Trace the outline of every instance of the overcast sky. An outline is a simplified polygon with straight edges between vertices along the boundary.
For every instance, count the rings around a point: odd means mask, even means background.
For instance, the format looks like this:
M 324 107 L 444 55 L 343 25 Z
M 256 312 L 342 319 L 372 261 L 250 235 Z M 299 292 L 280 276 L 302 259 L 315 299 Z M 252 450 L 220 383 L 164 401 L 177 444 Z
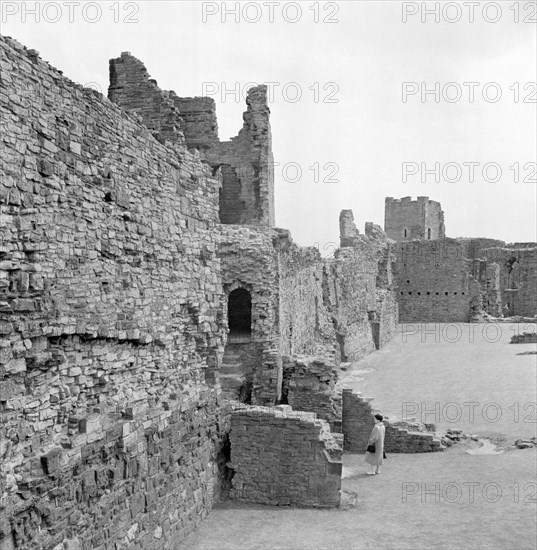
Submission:
M 536 241 L 536 136 L 537 106 L 536 15 L 529 2 L 480 2 L 470 14 L 471 5 L 440 3 L 439 17 L 421 12 L 422 2 L 374 1 L 316 2 L 294 2 L 241 2 L 236 16 L 232 12 L 237 2 L 138 1 L 134 2 L 41 2 L 38 22 L 31 12 L 35 3 L 2 1 L 1 32 L 40 52 L 41 56 L 76 82 L 108 90 L 108 60 L 127 50 L 143 61 L 162 89 L 173 89 L 179 96 L 199 96 L 206 90 L 216 100 L 220 139 L 230 139 L 241 127 L 245 100 L 233 91 L 243 92 L 248 83 L 272 83 L 271 117 L 276 181 L 276 225 L 290 229 L 298 244 L 319 246 L 323 255 L 337 243 L 339 210 L 351 208 L 360 231 L 367 220 L 384 225 L 384 198 L 425 195 L 442 203 L 448 236 L 491 237 L 511 241 Z M 433 90 L 440 89 L 439 103 L 433 93 L 420 97 L 424 88 Z M 440 163 L 440 181 L 435 182 L 435 163 Z

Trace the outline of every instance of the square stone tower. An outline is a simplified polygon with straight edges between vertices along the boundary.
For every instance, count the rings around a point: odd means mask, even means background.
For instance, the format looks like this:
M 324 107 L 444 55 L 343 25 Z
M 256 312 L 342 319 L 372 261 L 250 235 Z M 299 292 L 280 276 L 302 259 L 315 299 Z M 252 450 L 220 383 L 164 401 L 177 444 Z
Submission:
M 400 199 L 395 199 L 392 197 L 386 197 L 385 202 L 385 231 L 387 236 L 392 239 L 397 241 L 420 240 L 433 240 L 445 238 L 444 213 L 439 202 L 433 201 L 425 196 L 418 196 L 414 202 L 410 197 L 404 197 Z

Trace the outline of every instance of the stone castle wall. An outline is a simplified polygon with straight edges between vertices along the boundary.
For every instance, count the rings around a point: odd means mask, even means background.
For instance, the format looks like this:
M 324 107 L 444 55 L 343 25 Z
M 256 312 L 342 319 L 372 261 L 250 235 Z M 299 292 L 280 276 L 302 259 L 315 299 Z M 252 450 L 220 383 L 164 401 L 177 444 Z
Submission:
M 210 98 L 179 98 L 176 93 L 159 90 L 155 80 L 150 79 L 145 66 L 128 52 L 124 52 L 120 57 L 110 61 L 110 78 L 109 98 L 127 111 L 133 111 L 141 115 L 146 126 L 151 129 L 163 140 L 180 138 L 191 149 L 197 148 L 202 160 L 210 164 L 214 171 L 219 171 L 222 177 L 219 218 L 222 223 L 274 227 L 274 190 L 273 161 L 267 90 L 266 85 L 249 88 L 246 99 L 247 109 L 243 116 L 243 126 L 236 137 L 224 142 L 219 141 L 214 100 Z
M 472 300 L 481 298 L 481 284 L 471 276 L 471 262 L 465 258 L 463 245 L 451 238 L 432 241 L 425 240 L 397 244 L 396 282 L 396 294 L 399 304 L 400 320 L 406 322 L 469 322 Z
M 269 114 L 264 86 L 249 90 L 243 128 L 230 142 L 219 142 L 214 102 L 206 98 L 185 98 L 160 90 L 141 62 L 127 53 L 110 62 L 110 101 L 69 81 L 31 51 L 8 39 L 0 39 L 5 77 L 1 81 L 0 266 L 0 542 L 3 548 L 53 548 L 60 543 L 83 549 L 174 547 L 207 514 L 218 495 L 226 461 L 223 445 L 229 428 L 228 404 L 222 398 L 235 398 L 246 392 L 252 405 L 276 405 L 285 383 L 289 404 L 317 412 L 336 426 L 340 421 L 342 407 L 334 390 L 339 360 L 356 360 L 389 342 L 397 323 L 393 244 L 378 226 L 366 224 L 365 235 L 360 235 L 348 210 L 340 218 L 342 248 L 327 261 L 314 249 L 297 247 L 286 230 L 274 229 Z M 226 342 L 229 294 L 238 288 L 249 291 L 252 305 L 251 333 L 245 339 Z M 300 475 L 292 492 L 279 494 L 283 501 L 321 505 L 317 481 L 305 491 Z M 316 420 L 294 425 L 290 431 L 323 442 L 325 430 Z M 313 461 L 316 480 L 331 476 L 339 467 L 326 458 Z M 265 432 L 253 431 L 249 445 L 261 449 Z M 320 362 L 306 358 L 298 363 L 295 354 L 321 355 Z M 244 440 L 236 440 L 235 458 L 243 452 Z M 269 422 L 270 439 L 280 422 Z M 286 381 L 282 355 L 288 358 Z
M 279 316 L 280 343 L 282 355 L 305 354 L 315 355 L 320 354 L 330 356 L 336 353 L 334 346 L 336 339 L 334 327 L 332 322 L 324 287 L 324 280 L 326 276 L 326 265 L 316 248 L 300 248 L 295 245 L 291 246 L 281 254 Z
M 485 318 L 518 316 L 531 317 L 537 315 L 537 246 L 533 243 L 508 245 L 492 239 L 440 239 L 436 241 L 421 240 L 397 244 L 396 281 L 396 296 L 399 303 L 400 319 L 404 322 L 461 322 L 478 321 Z
M 388 196 L 385 200 L 385 222 L 384 229 L 388 238 L 398 241 L 404 241 L 418 239 L 424 239 L 431 240 L 445 238 L 444 215 L 440 203 L 431 200 L 427 197 L 418 197 L 416 201 L 412 201 L 410 197 L 405 197 L 401 199 L 395 199 Z
M 342 391 L 342 432 L 344 436 L 344 449 L 351 452 L 364 453 L 367 447 L 368 440 L 375 423 L 374 416 L 376 412 L 371 405 L 373 398 L 364 397 L 345 387 Z M 444 451 L 440 438 L 433 433 L 425 431 L 419 431 L 417 425 L 413 430 L 409 423 L 401 423 L 393 422 L 385 418 L 383 422 L 386 428 L 384 447 L 386 453 L 414 453 Z
M 0 136 L 0 295 L 0 465 L 0 547 L 52 548 L 67 538 L 78 539 L 79 548 L 98 549 L 112 546 L 138 548 L 173 547 L 208 513 L 218 484 L 216 462 L 218 442 L 226 425 L 220 414 L 218 390 L 205 382 L 207 365 L 215 364 L 225 336 L 217 320 L 224 304 L 215 228 L 218 217 L 218 178 L 184 147 L 170 103 L 155 95 L 162 116 L 151 129 L 159 138 L 168 140 L 169 148 L 159 144 L 143 124 L 94 92 L 74 84 L 29 51 L 10 39 L 0 39 L 3 78 L 0 83 L 2 130 Z
M 285 398 L 285 402 L 291 406 L 293 410 L 313 412 L 320 418 L 327 421 L 336 432 L 340 432 L 341 422 L 341 399 L 336 389 L 336 384 L 338 380 L 338 369 L 334 362 L 322 357 L 299 356 L 283 357 L 283 394 Z
M 337 441 L 330 432 L 327 422 L 316 418 L 315 414 L 292 410 L 287 405 L 274 408 L 256 407 L 245 409 L 238 409 L 232 412 L 230 437 L 231 447 L 231 467 L 234 471 L 230 496 L 235 499 L 271 505 L 296 505 L 328 508 L 340 506 L 341 473 L 342 469 L 341 456 L 342 451 Z
M 488 262 L 497 264 L 501 302 L 504 315 L 509 316 L 521 316 L 532 317 L 537 315 L 537 245 L 529 242 L 527 246 L 515 245 L 507 247 L 495 247 L 482 249 L 481 254 Z

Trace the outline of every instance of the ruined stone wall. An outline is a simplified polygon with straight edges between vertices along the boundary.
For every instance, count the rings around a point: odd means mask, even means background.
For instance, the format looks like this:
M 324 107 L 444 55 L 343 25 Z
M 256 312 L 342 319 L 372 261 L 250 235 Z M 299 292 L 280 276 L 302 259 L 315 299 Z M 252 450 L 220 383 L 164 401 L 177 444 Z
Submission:
M 396 283 L 396 294 L 399 304 L 400 320 L 404 322 L 469 322 L 471 305 L 474 299 L 481 300 L 481 284 L 471 276 L 472 264 L 465 258 L 463 245 L 452 239 L 443 239 L 436 241 L 417 241 L 397 244 Z
M 323 284 L 326 267 L 317 249 L 313 248 L 301 248 L 293 245 L 280 256 L 280 314 L 279 323 L 281 343 L 280 347 L 282 355 L 302 354 L 331 356 L 335 355 L 336 336 L 329 309 Z
M 229 363 L 235 363 L 236 367 L 232 377 L 238 382 L 235 386 L 238 391 L 245 382 L 252 386 L 251 403 L 268 404 L 275 404 L 280 392 L 281 382 L 281 361 L 275 365 L 271 357 L 265 362 L 266 353 L 270 355 L 274 348 L 279 351 L 278 321 L 279 315 L 279 298 L 278 253 L 274 243 L 278 241 L 276 232 L 253 227 L 243 227 L 232 225 L 220 225 L 218 253 L 222 263 L 222 282 L 224 290 L 224 320 L 227 325 L 228 313 L 227 306 L 230 293 L 237 288 L 245 288 L 251 294 L 252 308 L 251 335 L 242 338 L 237 342 L 228 343 L 224 357 L 225 374 L 232 374 Z M 229 357 L 231 353 L 238 358 Z
M 268 106 L 267 87 L 262 85 L 248 89 L 247 95 L 247 110 L 243 115 L 244 124 L 238 135 L 229 141 L 214 143 L 212 147 L 202 150 L 202 158 L 216 168 L 221 167 L 224 178 L 221 194 L 221 222 L 225 223 L 274 227 L 275 223 L 274 200 L 274 164 L 269 117 L 270 113 Z
M 342 248 L 337 251 L 332 259 L 321 259 L 317 250 L 291 246 L 281 255 L 280 308 L 280 330 L 282 355 L 300 354 L 321 355 L 337 361 L 357 360 L 387 343 L 395 333 L 398 320 L 398 308 L 393 291 L 393 277 L 392 270 L 395 259 L 392 246 L 381 229 L 370 223 L 367 228 L 368 234 L 360 235 L 354 223 L 352 211 L 346 210 L 340 214 L 340 237 Z
M 378 330 L 378 338 L 374 333 L 373 339 L 377 349 L 381 349 L 390 342 L 397 332 L 397 326 L 399 319 L 399 306 L 394 292 L 390 289 L 376 289 L 376 308 L 374 316 L 374 323 L 378 323 L 378 329 L 376 324 L 371 325 L 374 332 Z
M 428 239 L 430 240 L 445 238 L 444 215 L 440 203 L 431 200 L 427 197 L 417 197 L 417 201 L 412 201 L 410 197 L 405 197 L 401 199 L 395 199 L 391 197 L 386 197 L 385 202 L 385 221 L 384 230 L 389 238 L 399 241 L 405 241 L 417 239 Z M 430 239 L 428 229 L 430 229 Z
M 110 84 L 108 92 L 108 98 L 115 103 L 130 111 L 140 115 L 145 125 L 162 144 L 167 140 L 185 144 L 184 134 L 181 130 L 182 122 L 179 112 L 169 94 L 160 90 L 155 79 L 150 79 L 144 64 L 128 52 L 122 52 L 121 57 L 110 61 Z
M 397 247 L 397 292 L 401 320 L 407 322 L 457 322 L 480 321 L 488 317 L 515 316 L 535 316 L 537 312 L 537 246 L 533 243 L 506 245 L 494 239 L 440 239 L 436 243 L 425 240 L 401 243 Z M 488 246 L 499 242 L 503 246 Z
M 339 219 L 340 239 L 340 246 L 345 247 L 352 246 L 354 241 L 359 235 L 359 231 L 354 222 L 354 218 L 352 210 L 341 210 Z
M 371 405 L 373 398 L 364 397 L 345 387 L 342 391 L 342 432 L 344 436 L 344 449 L 351 452 L 364 453 L 367 447 L 368 440 L 375 423 L 374 416 L 376 412 Z M 444 450 L 440 439 L 433 433 L 425 431 L 419 431 L 417 424 L 414 430 L 408 423 L 397 423 L 385 418 L 384 422 L 386 429 L 384 447 L 385 452 L 404 453 L 435 452 Z
M 335 431 L 339 433 L 341 426 L 341 399 L 339 394 L 336 390 L 336 384 L 338 380 L 338 370 L 335 363 L 322 357 L 293 356 L 283 358 L 283 387 L 282 394 L 285 398 L 285 403 L 289 404 L 294 410 L 313 412 L 320 418 L 326 420 Z
M 208 97 L 192 97 L 184 98 L 178 97 L 173 91 L 169 91 L 169 96 L 178 110 L 182 122 L 181 126 L 186 142 L 188 148 L 196 148 L 203 150 L 211 146 L 218 141 L 218 128 L 215 103 L 213 99 Z
M 341 359 L 345 361 L 356 361 L 376 349 L 371 322 L 376 311 L 377 303 L 376 299 L 378 267 L 377 249 L 375 244 L 364 239 L 351 248 L 342 248 L 335 255 L 334 260 L 328 260 L 323 275 L 323 285 L 326 307 L 329 308 L 340 347 Z
M 243 126 L 236 137 L 224 142 L 219 141 L 214 99 L 201 97 L 191 98 L 181 98 L 175 92 L 159 90 L 155 79 L 150 79 L 144 64 L 126 51 L 120 57 L 110 61 L 110 79 L 109 98 L 126 110 L 140 113 L 145 124 L 162 140 L 168 139 L 184 141 L 190 149 L 197 148 L 203 161 L 209 163 L 215 171 L 219 170 L 222 177 L 222 184 L 220 192 L 220 222 L 228 224 L 255 225 L 273 227 L 275 222 L 273 161 L 267 90 L 265 85 L 249 88 L 246 99 L 247 110 L 243 115 Z
M 537 246 L 534 242 L 523 246 L 517 245 L 502 247 L 497 247 L 481 249 L 480 254 L 487 262 L 498 264 L 498 273 L 503 314 L 507 316 L 521 316 L 532 317 L 537 315 Z
M 235 499 L 270 505 L 294 505 L 318 507 L 338 507 L 340 502 L 341 474 L 341 449 L 331 433 L 327 422 L 316 418 L 315 413 L 294 412 L 287 405 L 274 408 L 257 407 L 238 409 L 232 412 L 230 437 L 231 449 L 231 467 L 234 471 L 230 496 Z
M 68 539 L 76 539 L 80 549 L 174 547 L 210 510 L 217 479 L 218 441 L 225 429 L 225 418 L 220 418 L 218 390 L 205 382 L 205 370 L 217 365 L 223 342 L 222 318 L 223 296 L 215 230 L 218 214 L 218 180 L 182 144 L 169 103 L 154 95 L 169 125 L 153 126 L 158 138 L 178 137 L 167 148 L 155 140 L 146 127 L 95 92 L 77 86 L 16 42 L 0 38 L 2 73 L 0 95 L 2 126 L 0 137 L 0 329 L 0 547 L 52 548 Z
M 377 288 L 382 252 L 377 243 L 362 236 L 352 248 L 339 249 L 333 259 L 322 260 L 315 249 L 294 249 L 282 257 L 280 289 L 280 321 L 281 349 L 283 355 L 306 354 L 330 357 L 337 361 L 357 360 L 376 349 L 371 323 L 377 322 L 382 326 L 383 342 L 388 341 L 394 333 L 397 317 L 397 308 L 391 290 L 382 284 Z
M 471 321 L 479 321 L 483 314 L 489 315 L 495 317 L 501 317 L 503 314 L 502 309 L 500 285 L 500 266 L 496 263 L 490 263 L 485 260 L 475 259 L 469 262 L 471 266 L 471 273 L 474 280 L 479 282 L 481 287 L 481 296 L 476 296 L 471 306 Z

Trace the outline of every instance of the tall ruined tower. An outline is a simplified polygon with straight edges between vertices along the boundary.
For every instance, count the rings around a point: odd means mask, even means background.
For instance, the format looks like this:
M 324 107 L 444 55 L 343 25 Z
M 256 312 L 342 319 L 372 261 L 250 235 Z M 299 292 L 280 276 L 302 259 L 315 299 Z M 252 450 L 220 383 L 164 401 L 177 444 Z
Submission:
M 404 197 L 400 199 L 395 199 L 392 197 L 386 197 L 385 202 L 385 231 L 387 236 L 392 239 L 398 241 L 405 241 L 417 239 L 424 240 L 433 240 L 445 238 L 444 214 L 440 203 L 432 200 L 425 196 L 419 196 L 416 201 L 412 201 L 410 197 Z
M 199 151 L 201 160 L 210 165 L 215 173 L 220 173 L 222 183 L 219 202 L 220 222 L 226 224 L 249 225 L 275 227 L 273 160 L 267 91 L 265 84 L 248 89 L 246 100 L 247 110 L 243 114 L 243 126 L 238 135 L 225 142 L 219 140 L 214 99 L 207 97 L 179 97 L 172 91 L 164 91 L 159 88 L 156 81 L 150 77 L 143 63 L 128 52 L 123 52 L 119 58 L 110 60 L 110 83 L 108 97 L 123 109 L 136 112 L 142 117 L 144 123 L 160 142 L 171 141 Z

